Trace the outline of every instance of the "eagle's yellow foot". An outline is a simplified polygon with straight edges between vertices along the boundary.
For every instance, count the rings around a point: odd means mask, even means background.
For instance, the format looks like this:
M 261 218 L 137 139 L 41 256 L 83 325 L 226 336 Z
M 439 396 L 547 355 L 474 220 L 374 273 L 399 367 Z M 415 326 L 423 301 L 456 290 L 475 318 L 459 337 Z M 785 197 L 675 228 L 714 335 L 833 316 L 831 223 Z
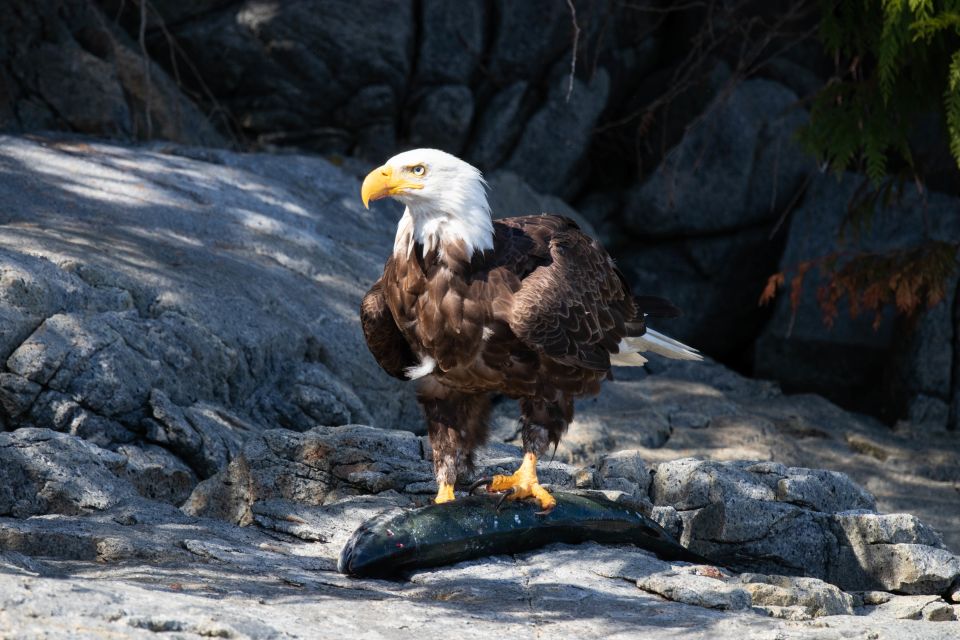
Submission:
M 509 492 L 505 495 L 505 499 L 516 500 L 528 498 L 533 498 L 539 503 L 542 512 L 548 512 L 556 506 L 556 499 L 540 485 L 536 472 L 536 456 L 530 452 L 524 455 L 523 462 L 518 470 L 510 476 L 495 475 L 487 485 L 487 490 L 491 492 Z
M 453 485 L 440 482 L 439 489 L 436 497 L 434 501 L 437 504 L 453 501 L 455 498 Z

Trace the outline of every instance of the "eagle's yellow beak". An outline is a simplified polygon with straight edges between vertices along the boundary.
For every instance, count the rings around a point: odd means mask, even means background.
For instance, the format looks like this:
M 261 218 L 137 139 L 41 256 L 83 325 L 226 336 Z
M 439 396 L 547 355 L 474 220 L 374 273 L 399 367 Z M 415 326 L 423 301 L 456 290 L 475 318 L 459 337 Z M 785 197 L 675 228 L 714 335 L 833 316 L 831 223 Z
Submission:
M 417 182 L 411 181 L 395 175 L 392 167 L 387 164 L 371 171 L 362 182 L 361 196 L 364 206 L 369 209 L 369 202 L 398 194 L 411 189 L 422 189 L 423 185 Z

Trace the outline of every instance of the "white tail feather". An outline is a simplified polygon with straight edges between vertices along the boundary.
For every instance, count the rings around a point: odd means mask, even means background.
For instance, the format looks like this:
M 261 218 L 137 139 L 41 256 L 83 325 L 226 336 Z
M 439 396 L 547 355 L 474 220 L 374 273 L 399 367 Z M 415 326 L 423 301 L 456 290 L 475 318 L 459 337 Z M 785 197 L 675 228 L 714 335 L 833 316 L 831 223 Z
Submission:
M 620 353 L 611 356 L 611 363 L 622 366 L 638 366 L 647 360 L 637 352 L 653 352 L 668 358 L 675 359 L 700 361 L 703 357 L 698 351 L 676 340 L 647 327 L 644 335 L 636 337 L 628 337 L 623 339 L 619 345 Z M 639 357 L 643 362 L 632 361 L 629 365 L 625 362 L 632 360 L 631 356 Z
M 624 350 L 623 347 L 623 343 L 621 343 L 621 349 L 620 353 L 610 355 L 611 364 L 618 366 L 642 366 L 649 360 L 638 353 Z

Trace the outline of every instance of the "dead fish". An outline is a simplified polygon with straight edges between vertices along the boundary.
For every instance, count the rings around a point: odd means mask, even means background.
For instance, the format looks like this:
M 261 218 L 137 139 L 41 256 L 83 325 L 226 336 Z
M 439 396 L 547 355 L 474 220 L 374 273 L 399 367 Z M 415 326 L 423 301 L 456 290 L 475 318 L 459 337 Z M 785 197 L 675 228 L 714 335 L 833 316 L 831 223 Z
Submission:
M 521 501 L 500 502 L 494 495 L 467 496 L 451 502 L 400 512 L 388 512 L 366 522 L 355 531 L 341 552 L 337 571 L 359 577 L 398 577 L 417 569 L 446 565 L 489 555 L 508 554 L 531 550 L 552 543 L 581 543 L 587 541 L 620 544 L 629 543 L 654 552 L 664 559 L 706 564 L 710 561 L 685 548 L 660 526 L 631 505 L 614 501 L 596 492 L 574 493 L 553 491 L 558 505 L 548 513 L 539 513 L 535 505 Z

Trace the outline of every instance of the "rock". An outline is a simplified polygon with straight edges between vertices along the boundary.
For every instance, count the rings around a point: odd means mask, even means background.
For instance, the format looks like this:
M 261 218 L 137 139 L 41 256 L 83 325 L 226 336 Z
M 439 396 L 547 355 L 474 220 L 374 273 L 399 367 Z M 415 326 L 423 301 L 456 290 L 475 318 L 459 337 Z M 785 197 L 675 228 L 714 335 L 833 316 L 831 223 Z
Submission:
M 478 0 L 470 0 L 454 4 L 440 0 L 428 0 L 420 6 L 422 35 L 419 44 L 419 54 L 417 60 L 417 76 L 420 81 L 428 84 L 449 83 L 468 84 L 484 49 L 484 22 L 486 15 L 485 4 Z
M 260 501 L 283 499 L 310 505 L 323 505 L 349 496 L 405 490 L 409 485 L 433 482 L 432 467 L 423 454 L 419 438 L 412 433 L 400 431 L 388 432 L 364 426 L 351 425 L 342 427 L 318 427 L 301 434 L 285 430 L 266 431 L 248 440 L 241 455 L 219 474 L 199 484 L 183 508 L 187 514 L 220 518 L 236 524 L 248 524 L 253 521 L 253 506 Z
M 143 139 L 158 138 L 199 145 L 223 146 L 227 142 L 206 116 L 182 93 L 177 83 L 143 53 L 134 41 L 115 25 L 96 4 L 74 0 L 63 3 L 46 0 L 34 3 L 17 0 L 8 5 L 9 16 L 0 29 L 0 56 L 8 70 L 0 71 L 0 76 L 10 114 L 3 128 L 7 131 L 34 131 L 48 129 L 61 129 L 94 135 Z
M 790 575 L 803 575 L 826 580 L 846 590 L 883 589 L 902 593 L 943 594 L 960 575 L 960 558 L 944 548 L 940 536 L 915 518 L 905 514 L 880 515 L 866 511 L 875 505 L 873 497 L 842 474 L 787 467 L 774 463 L 722 463 L 688 459 L 657 465 L 651 490 L 654 504 L 675 507 L 685 523 L 681 541 L 692 549 L 725 564 Z
M 0 191 L 11 205 L 0 233 L 0 316 L 10 321 L 0 332 L 0 418 L 7 429 L 42 427 L 80 436 L 105 448 L 150 442 L 164 446 L 202 478 L 214 474 L 237 454 L 248 435 L 271 425 L 299 430 L 354 421 L 420 426 L 421 420 L 412 392 L 385 376 L 369 354 L 355 319 L 364 289 L 376 278 L 391 244 L 395 220 L 385 212 L 366 212 L 356 199 L 356 180 L 323 160 L 291 156 L 279 158 L 166 147 L 154 150 L 55 139 L 30 141 L 8 137 L 0 139 L 0 161 L 5 166 Z M 55 235 L 23 233 L 18 225 L 25 220 L 60 230 Z M 83 185 L 64 184 L 58 176 L 65 171 L 85 176 Z
M 429 90 L 421 99 L 416 112 L 411 119 L 410 128 L 411 145 L 418 147 L 438 148 L 459 156 L 469 132 L 474 110 L 473 98 L 470 89 L 463 85 L 443 85 Z
M 122 476 L 136 488 L 140 495 L 146 498 L 179 506 L 188 498 L 198 481 L 193 471 L 174 455 L 162 447 L 151 445 L 130 446 L 121 444 L 115 451 L 127 459 Z
M 477 560 L 415 574 L 408 583 L 350 579 L 334 573 L 338 552 L 357 525 L 386 510 L 415 505 L 424 498 L 409 488 L 431 473 L 420 436 L 405 432 L 352 425 L 318 428 L 302 433 L 279 429 L 256 433 L 224 472 L 198 486 L 184 511 L 137 495 L 131 474 L 140 471 L 170 485 L 175 474 L 163 475 L 164 449 L 124 445 L 115 455 L 72 435 L 23 428 L 0 437 L 19 443 L 16 452 L 40 447 L 50 457 L 70 451 L 76 472 L 91 484 L 64 495 L 109 495 L 115 499 L 75 510 L 75 514 L 0 520 L 0 618 L 5 628 L 30 629 L 40 618 L 63 629 L 118 633 L 143 628 L 198 635 L 272 636 L 281 633 L 276 616 L 290 617 L 281 632 L 309 634 L 318 624 L 356 634 L 365 629 L 385 636 L 399 624 L 461 625 L 461 620 L 423 609 L 433 602 L 465 604 L 478 616 L 465 637 L 480 637 L 504 628 L 504 602 L 516 602 L 525 624 L 539 625 L 561 610 L 550 630 L 579 637 L 605 615 L 623 631 L 656 628 L 678 633 L 709 628 L 710 637 L 765 637 L 771 633 L 820 633 L 825 628 L 809 621 L 813 616 L 833 615 L 823 623 L 848 635 L 861 635 L 881 624 L 885 637 L 948 638 L 922 626 L 951 618 L 955 610 L 937 597 L 893 596 L 861 617 L 851 615 L 853 598 L 818 580 L 769 575 L 733 575 L 710 565 L 669 564 L 638 548 L 596 544 L 556 545 L 530 553 Z M 681 477 L 680 469 L 721 477 L 730 468 L 733 474 L 713 496 L 734 496 L 747 503 L 762 485 L 769 491 L 763 503 L 802 512 L 795 504 L 769 502 L 780 477 L 815 477 L 812 473 L 773 463 L 739 463 L 698 470 L 682 460 L 671 475 Z M 632 479 L 641 485 L 649 475 L 636 451 L 607 456 L 590 484 L 613 478 Z M 864 540 L 934 539 L 920 524 L 877 521 L 864 529 Z M 741 509 L 741 520 L 725 519 L 727 529 L 716 540 L 733 540 L 750 533 L 761 510 Z M 577 482 L 575 467 L 547 462 L 540 473 L 549 482 Z M 671 506 L 658 506 L 652 515 L 675 531 L 682 516 Z M 197 515 L 199 506 L 212 516 L 232 508 L 230 519 L 247 522 L 246 528 Z M 515 458 L 480 460 L 485 471 L 517 465 Z M 377 616 L 366 619 L 357 597 L 377 600 Z M 66 597 L 81 579 L 85 598 Z M 867 594 L 859 598 L 866 605 L 884 600 Z M 211 606 L 210 593 L 231 595 Z M 0 473 L 18 466 L 0 459 Z M 627 495 L 606 492 L 611 498 L 635 501 Z M 786 529 L 784 534 L 796 543 L 798 531 Z M 301 600 L 306 590 L 323 596 Z M 18 485 L 5 476 L 2 487 Z
M 816 511 L 825 512 L 835 512 L 854 509 L 869 510 L 876 510 L 876 502 L 873 496 L 856 484 L 845 474 L 831 471 L 788 468 L 786 472 L 788 476 L 778 480 L 776 488 L 776 499 Z
M 753 606 L 765 608 L 776 617 L 784 617 L 778 614 L 785 608 L 789 610 L 798 607 L 804 615 L 810 618 L 835 615 L 853 615 L 853 599 L 835 586 L 818 579 L 766 575 L 745 573 L 739 576 L 738 580 L 750 595 Z
M 609 89 L 609 77 L 601 67 L 587 83 L 576 78 L 569 102 L 565 98 L 569 82 L 566 78 L 553 80 L 547 102 L 527 123 L 505 167 L 525 178 L 533 188 L 539 191 L 565 195 L 571 192 L 573 174 L 581 158 L 583 149 L 588 142 L 591 130 L 604 107 Z M 562 130 L 562 137 L 556 134 Z
M 749 608 L 751 604 L 751 597 L 748 591 L 738 586 L 733 586 L 709 577 L 680 573 L 667 572 L 655 574 L 638 580 L 637 587 L 645 591 L 651 592 L 673 601 L 706 608 L 725 610 L 741 610 Z
M 651 477 L 651 473 L 638 451 L 634 450 L 617 451 L 606 456 L 600 461 L 597 473 L 601 483 L 604 488 L 624 491 L 636 498 L 648 499 Z
M 467 152 L 467 160 L 482 170 L 487 170 L 497 166 L 505 160 L 522 131 L 525 120 L 523 112 L 524 102 L 530 85 L 524 81 L 518 81 L 496 93 L 491 99 L 488 106 L 480 113 L 474 138 Z
M 0 333 L 0 414 L 5 432 L 0 435 L 0 625 L 25 635 L 126 635 L 171 631 L 181 635 L 308 636 L 319 627 L 343 636 L 390 636 L 401 626 L 472 637 L 545 631 L 564 637 L 650 632 L 744 638 L 782 635 L 950 638 L 954 627 L 939 624 L 956 611 L 938 599 L 956 589 L 960 567 L 929 524 L 943 529 L 949 545 L 956 539 L 955 488 L 944 479 L 956 465 L 956 440 L 932 429 L 920 440 L 907 427 L 896 431 L 810 395 L 783 395 L 774 384 L 750 380 L 716 364 L 652 361 L 648 371 L 621 371 L 601 399 L 578 403 L 578 420 L 597 425 L 601 439 L 580 433 L 578 465 L 544 463 L 542 479 L 566 487 L 602 489 L 611 497 L 643 506 L 644 493 L 657 500 L 651 516 L 698 549 L 737 562 L 753 558 L 764 573 L 812 573 L 856 589 L 891 588 L 926 595 L 918 620 L 898 619 L 883 608 L 914 596 L 861 596 L 863 615 L 804 620 L 835 593 L 822 584 L 779 577 L 745 582 L 714 567 L 666 563 L 635 547 L 556 545 L 533 553 L 489 558 L 419 573 L 408 583 L 353 580 L 333 573 L 340 546 L 358 524 L 384 510 L 426 503 L 435 487 L 423 436 L 395 429 L 423 424 L 410 390 L 384 379 L 356 333 L 355 306 L 388 252 L 395 220 L 392 210 L 364 211 L 356 202 L 357 179 L 324 161 L 291 155 L 280 158 L 168 146 L 137 148 L 62 140 L 0 138 L 0 195 L 8 204 L 0 229 Z M 514 471 L 519 448 L 494 442 L 479 454 L 479 470 Z M 750 588 L 764 594 L 765 607 L 774 618 L 750 610 Z M 916 511 L 922 518 L 871 513 L 874 508 Z M 449 614 L 450 607 L 470 607 L 471 625 Z M 194 489 L 182 511 L 175 506 L 202 475 L 213 474 Z
M 369 85 L 387 85 L 394 96 L 404 94 L 404 85 L 413 65 L 413 2 L 358 3 L 346 1 L 322 7 L 312 2 L 270 7 L 253 3 L 231 4 L 168 27 L 189 58 L 203 61 L 203 73 L 216 100 L 227 108 L 247 134 L 268 141 L 290 142 L 316 148 L 325 143 L 325 137 L 301 134 L 329 126 L 329 114 Z M 360 147 L 373 156 L 385 150 L 363 145 L 361 132 L 354 130 Z M 392 123 L 397 114 L 392 111 L 376 110 L 379 120 Z M 204 53 L 212 48 L 223 53 L 212 59 Z M 163 33 L 156 31 L 154 37 L 162 43 Z M 387 137 L 396 135 L 391 123 Z M 371 134 L 367 136 L 367 145 L 375 139 Z M 344 55 L 362 51 L 364 55 Z
M 493 75 L 502 80 L 513 80 L 534 77 L 548 67 L 566 48 L 572 47 L 571 17 L 566 6 L 544 0 L 536 0 L 518 5 L 507 0 L 497 0 L 491 11 L 498 21 L 490 50 L 493 54 L 488 66 Z M 537 33 L 539 37 L 531 38 L 530 33 Z
M 0 433 L 0 515 L 21 518 L 37 515 L 56 514 L 75 515 L 93 510 L 102 510 L 133 498 L 136 494 L 132 486 L 116 476 L 124 472 L 127 459 L 122 455 L 105 450 L 76 437 L 44 429 L 24 428 L 11 433 Z
M 834 575 L 830 580 L 847 589 L 879 589 L 910 594 L 939 594 L 947 591 L 960 574 L 960 558 L 944 548 L 939 535 L 914 517 L 906 514 L 842 514 L 836 514 L 834 530 L 840 545 L 838 556 L 833 569 Z
M 947 599 L 950 601 L 956 603 L 960 603 L 960 582 L 958 582 L 951 586 L 952 587 L 948 590 Z
M 874 330 L 872 313 L 850 318 L 844 300 L 832 328 L 826 327 L 816 300 L 816 289 L 826 281 L 815 267 L 804 278 L 800 305 L 795 317 L 784 294 L 776 300 L 772 319 L 756 342 L 755 364 L 758 375 L 774 377 L 789 387 L 816 392 L 850 407 L 902 417 L 919 394 L 951 403 L 949 384 L 953 350 L 942 347 L 955 341 L 949 301 L 923 315 L 914 331 L 905 323 L 895 322 L 887 309 L 878 330 Z M 960 221 L 955 214 L 956 199 L 932 191 L 921 196 L 909 188 L 891 207 L 873 212 L 869 226 L 856 231 L 850 228 L 845 240 L 822 229 L 841 230 L 848 204 L 861 184 L 861 177 L 850 174 L 841 177 L 824 176 L 814 179 L 802 203 L 792 215 L 786 247 L 779 266 L 792 274 L 803 261 L 815 261 L 836 251 L 881 253 L 918 246 L 927 239 L 950 242 L 960 235 Z M 929 233 L 908 218 L 909 213 L 922 207 L 927 213 Z M 811 345 L 816 345 L 817 358 L 811 358 Z M 947 287 L 951 300 L 956 283 Z
M 875 612 L 870 612 L 873 617 L 890 617 L 905 620 L 925 620 L 933 622 L 953 621 L 957 619 L 954 608 L 937 597 L 925 596 L 902 596 L 893 598 L 888 602 L 877 607 Z
M 728 96 L 720 95 L 708 109 L 704 117 L 664 159 L 652 176 L 640 186 L 634 189 L 627 205 L 625 222 L 632 231 L 643 237 L 675 236 L 684 233 L 697 235 L 747 227 L 775 217 L 796 192 L 807 170 L 805 158 L 789 136 L 806 119 L 803 112 L 795 108 L 798 98 L 791 90 L 769 80 L 753 79 L 742 82 Z

